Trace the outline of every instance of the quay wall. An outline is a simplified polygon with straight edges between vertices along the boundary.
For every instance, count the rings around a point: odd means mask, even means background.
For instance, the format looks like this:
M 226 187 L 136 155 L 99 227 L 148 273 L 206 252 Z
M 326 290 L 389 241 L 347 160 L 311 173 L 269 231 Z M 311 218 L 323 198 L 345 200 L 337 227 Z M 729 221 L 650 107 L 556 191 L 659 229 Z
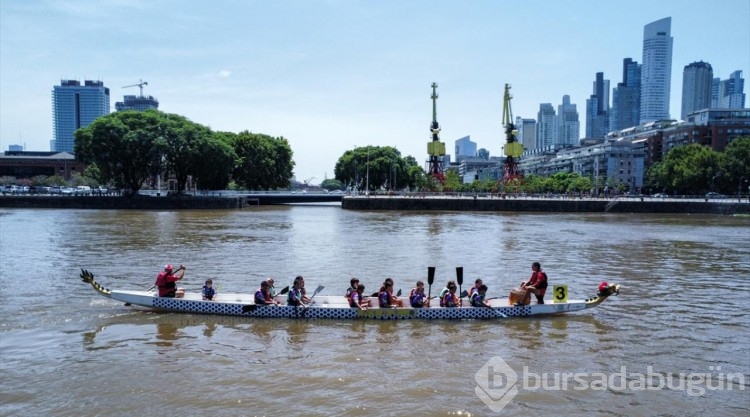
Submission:
M 257 199 L 239 196 L 225 197 L 160 197 L 138 196 L 128 198 L 115 196 L 1 196 L 0 201 L 0 207 L 7 208 L 39 208 L 62 209 L 120 209 L 153 210 L 207 209 L 238 209 L 258 205 Z
M 750 214 L 750 203 L 724 200 L 701 200 L 697 199 L 690 201 L 640 198 L 615 200 L 595 199 L 547 199 L 513 198 L 431 197 L 408 197 L 359 196 L 355 197 L 345 197 L 342 201 L 342 208 L 352 210 L 383 210 L 446 211 L 489 211 L 512 212 L 550 212 L 625 213 L 696 213 L 719 214 Z

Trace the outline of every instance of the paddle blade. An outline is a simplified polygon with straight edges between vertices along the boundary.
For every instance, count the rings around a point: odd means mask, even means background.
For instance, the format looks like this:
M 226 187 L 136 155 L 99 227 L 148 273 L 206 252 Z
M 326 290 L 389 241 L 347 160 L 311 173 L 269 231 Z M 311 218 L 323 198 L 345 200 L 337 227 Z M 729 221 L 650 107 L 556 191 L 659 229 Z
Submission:
M 373 294 L 372 292 L 371 297 L 378 297 L 379 294 L 376 292 L 374 293 Z
M 313 294 L 313 296 L 324 290 L 326 288 L 323 286 L 318 286 L 315 290 Z
M 279 293 L 279 295 L 283 295 L 289 292 L 290 287 L 288 286 L 284 287 Z
M 463 281 L 463 267 L 456 267 L 456 270 L 457 282 L 459 286 L 462 285 Z
M 401 296 L 402 292 L 401 289 L 399 289 L 396 295 L 397 296 Z
M 435 267 L 433 266 L 429 267 L 428 268 L 428 285 L 432 285 L 434 281 L 435 275 Z
M 464 298 L 468 296 L 468 292 L 464 290 L 464 291 L 461 292 L 460 297 L 460 298 Z

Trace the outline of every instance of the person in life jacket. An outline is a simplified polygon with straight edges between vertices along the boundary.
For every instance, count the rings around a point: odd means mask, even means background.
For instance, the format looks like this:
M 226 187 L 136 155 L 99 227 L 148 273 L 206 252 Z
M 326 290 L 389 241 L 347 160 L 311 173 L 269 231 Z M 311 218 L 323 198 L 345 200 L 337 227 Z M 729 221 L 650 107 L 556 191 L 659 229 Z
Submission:
M 254 296 L 254 301 L 256 305 L 266 305 L 270 304 L 274 305 L 279 304 L 271 298 L 270 291 L 270 287 L 267 281 L 265 280 L 261 281 L 260 288 L 256 292 Z
M 351 294 L 350 298 L 350 307 L 357 308 L 361 310 L 365 310 L 369 305 L 369 300 L 365 301 L 363 295 L 365 288 L 364 284 L 358 284 L 356 290 Z
M 546 273 L 543 271 L 539 262 L 534 262 L 532 265 L 532 274 L 528 281 L 521 282 L 521 289 L 525 290 L 523 298 L 524 300 L 528 293 L 532 293 L 536 296 L 538 304 L 545 304 L 543 299 L 548 285 Z M 520 303 L 516 303 L 516 305 L 523 305 Z
M 183 288 L 176 288 L 176 282 L 182 279 L 186 270 L 187 269 L 182 265 L 174 272 L 171 264 L 166 264 L 164 270 L 158 274 L 154 285 L 158 288 L 158 293 L 159 297 L 169 297 L 180 298 L 184 297 L 185 291 Z
M 398 306 L 396 303 L 395 297 L 393 295 L 393 282 L 389 277 L 385 282 L 378 294 L 379 308 L 397 308 Z
M 468 292 L 468 296 L 470 300 L 474 293 L 478 291 L 479 287 L 483 284 L 483 281 L 480 279 L 476 279 L 475 282 L 474 286 L 471 287 Z
M 393 294 L 394 282 L 392 278 L 386 278 L 383 284 L 379 289 L 378 294 L 382 293 L 386 289 L 386 285 L 390 284 L 389 290 L 390 300 L 391 304 L 396 307 L 403 307 L 403 300 Z
M 213 282 L 211 278 L 210 278 L 205 281 L 205 284 L 202 289 L 202 298 L 203 300 L 207 300 L 214 301 L 217 294 L 216 291 L 213 287 Z
M 451 287 L 455 287 L 456 285 L 455 281 L 450 281 L 449 280 L 446 286 L 439 294 L 440 304 L 441 307 L 445 307 L 444 303 L 444 299 L 445 295 L 449 293 L 450 286 Z
M 457 287 L 451 280 L 448 287 L 448 292 L 444 294 L 443 298 L 441 300 L 441 305 L 444 307 L 459 307 L 462 305 L 462 301 L 456 293 Z
M 418 308 L 429 307 L 429 301 L 426 297 L 424 290 L 424 282 L 420 280 L 421 281 L 417 281 L 415 288 L 411 289 L 409 296 L 410 304 L 413 308 Z
M 471 305 L 475 307 L 490 307 L 489 303 L 485 299 L 486 294 L 488 287 L 482 284 L 479 287 L 470 298 Z
M 293 286 L 289 291 L 287 298 L 287 304 L 290 306 L 303 306 L 305 305 L 303 301 L 305 297 L 302 292 L 303 285 L 303 280 L 300 280 L 301 277 L 297 277 L 299 278 L 294 280 Z

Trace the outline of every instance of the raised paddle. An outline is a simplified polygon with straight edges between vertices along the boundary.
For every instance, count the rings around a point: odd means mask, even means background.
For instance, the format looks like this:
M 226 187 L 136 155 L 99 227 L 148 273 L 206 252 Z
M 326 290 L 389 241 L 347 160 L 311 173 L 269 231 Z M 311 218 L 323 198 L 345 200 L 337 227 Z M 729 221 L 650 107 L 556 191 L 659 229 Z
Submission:
M 464 295 L 463 290 L 462 292 L 461 286 L 463 282 L 463 267 L 456 267 L 457 282 L 459 286 L 459 293 L 462 298 Z
M 431 293 L 431 285 L 433 284 L 435 276 L 435 268 L 434 266 L 430 266 L 429 268 L 428 266 L 428 280 L 427 278 L 428 284 L 428 300 L 432 300 Z

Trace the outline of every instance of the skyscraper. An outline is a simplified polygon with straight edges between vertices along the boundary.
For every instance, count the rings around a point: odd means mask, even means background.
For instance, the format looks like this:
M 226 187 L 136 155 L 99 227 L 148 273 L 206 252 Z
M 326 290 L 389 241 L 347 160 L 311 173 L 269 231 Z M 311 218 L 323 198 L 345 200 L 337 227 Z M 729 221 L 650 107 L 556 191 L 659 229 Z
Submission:
M 694 62 L 684 67 L 683 76 L 682 101 L 681 120 L 687 120 L 687 115 L 695 111 L 711 107 L 711 100 L 713 76 L 713 71 L 710 64 L 702 61 L 699 62 Z
M 641 96 L 640 123 L 644 123 L 659 120 L 666 120 L 670 118 L 669 108 L 673 41 L 671 34 L 671 16 L 645 25 L 644 30 L 642 67 L 641 72 Z
M 536 131 L 537 145 L 537 149 L 551 148 L 558 143 L 558 135 L 559 131 L 558 126 L 558 119 L 556 116 L 554 108 L 550 103 L 541 103 L 539 112 L 538 113 Z
M 721 80 L 718 78 L 713 79 L 713 85 L 711 103 L 711 108 L 736 109 L 745 107 L 744 80 L 742 77 L 742 70 L 732 72 L 727 80 Z
M 617 87 L 613 89 L 612 102 L 612 107 L 610 113 L 610 131 L 616 131 L 639 125 L 640 119 L 640 93 L 641 71 L 641 65 L 629 58 L 623 59 L 623 75 L 622 82 L 618 83 Z
M 586 102 L 586 138 L 593 139 L 600 139 L 605 137 L 609 130 L 609 80 L 604 80 L 602 72 L 598 72 L 593 86 L 593 93 Z
M 462 138 L 455 141 L 455 156 L 457 162 L 464 158 L 469 157 L 475 157 L 477 152 L 477 146 L 476 142 L 471 141 L 470 135 Z
M 532 150 L 537 148 L 536 129 L 536 119 L 528 119 L 517 116 L 516 119 L 516 126 L 519 131 L 518 137 L 522 144 L 525 150 Z
M 52 94 L 54 141 L 52 151 L 74 153 L 74 130 L 87 126 L 97 118 L 109 113 L 110 99 L 109 89 L 104 86 L 102 81 L 85 80 L 83 87 L 79 80 L 61 80 L 61 84 L 54 87 Z
M 578 146 L 580 138 L 580 128 L 579 115 L 575 104 L 570 104 L 570 95 L 564 95 L 562 104 L 558 106 L 559 130 L 558 140 L 560 144 L 567 145 Z

